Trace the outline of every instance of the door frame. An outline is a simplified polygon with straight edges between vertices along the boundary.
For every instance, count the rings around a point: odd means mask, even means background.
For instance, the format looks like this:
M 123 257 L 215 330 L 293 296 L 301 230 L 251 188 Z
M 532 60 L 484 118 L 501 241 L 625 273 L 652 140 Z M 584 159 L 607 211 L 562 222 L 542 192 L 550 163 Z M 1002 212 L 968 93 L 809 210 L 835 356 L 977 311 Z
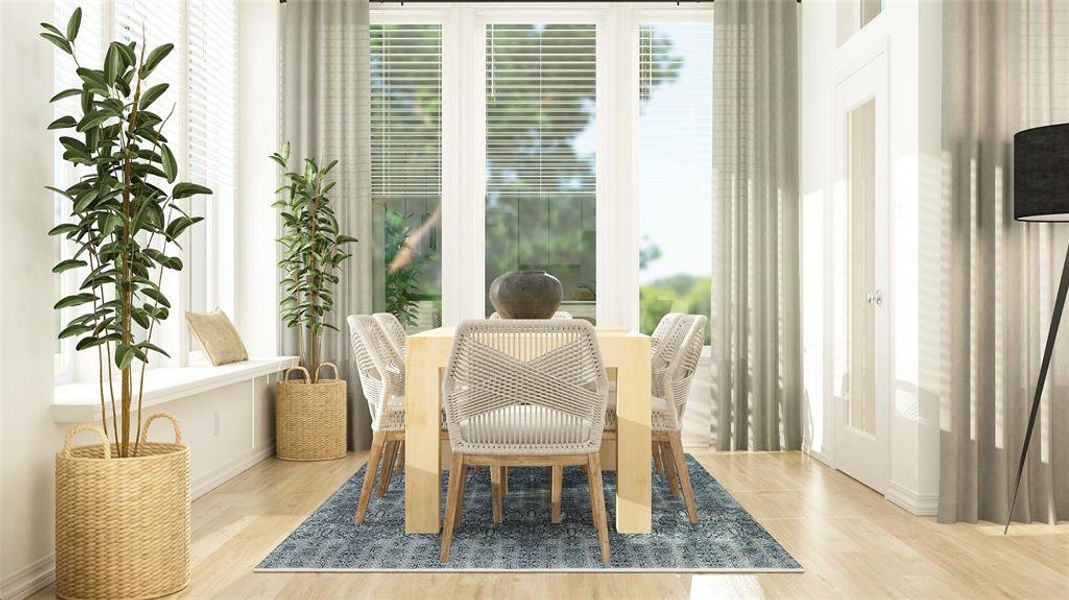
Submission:
M 850 111 L 875 98 L 876 117 L 876 196 L 874 237 L 875 249 L 874 279 L 884 301 L 875 312 L 875 399 L 874 472 L 862 473 L 855 467 L 851 473 L 850 458 L 844 447 L 848 415 L 844 394 L 835 392 L 842 387 L 842 380 L 833 383 L 830 395 L 832 410 L 828 411 L 834 436 L 833 460 L 835 468 L 883 494 L 890 480 L 890 453 L 892 445 L 891 418 L 893 358 L 892 347 L 894 298 L 892 276 L 892 182 L 890 174 L 889 50 L 886 39 L 838 74 L 833 83 L 832 103 L 834 199 L 832 208 L 835 223 L 833 247 L 849 252 L 848 171 L 848 118 Z M 833 265 L 832 303 L 839 308 L 833 316 L 833 327 L 842 329 L 844 335 L 832 337 L 835 354 L 842 357 L 847 370 L 849 363 L 849 308 L 846 252 L 840 252 L 840 261 Z

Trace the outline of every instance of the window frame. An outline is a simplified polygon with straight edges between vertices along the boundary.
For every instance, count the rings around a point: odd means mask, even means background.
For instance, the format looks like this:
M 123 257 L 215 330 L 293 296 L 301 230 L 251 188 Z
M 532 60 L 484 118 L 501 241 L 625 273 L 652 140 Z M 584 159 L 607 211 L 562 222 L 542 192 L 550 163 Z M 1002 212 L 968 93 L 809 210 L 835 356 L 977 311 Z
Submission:
M 593 23 L 596 28 L 596 221 L 597 323 L 638 330 L 640 314 L 639 297 L 640 200 L 638 196 L 639 126 L 639 31 L 641 24 L 713 20 L 713 7 L 669 6 L 651 2 L 590 3 L 404 3 L 372 3 L 370 23 L 433 23 L 442 25 L 442 324 L 452 326 L 465 319 L 483 317 L 485 308 L 485 200 L 486 194 L 485 26 L 489 23 Z

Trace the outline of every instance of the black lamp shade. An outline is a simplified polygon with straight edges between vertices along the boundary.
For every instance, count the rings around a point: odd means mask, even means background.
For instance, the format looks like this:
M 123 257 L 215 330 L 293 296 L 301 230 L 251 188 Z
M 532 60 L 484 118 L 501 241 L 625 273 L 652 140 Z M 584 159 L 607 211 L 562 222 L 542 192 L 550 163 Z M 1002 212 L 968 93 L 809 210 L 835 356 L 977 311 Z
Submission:
M 1069 124 L 1058 124 L 1019 131 L 1014 137 L 1014 218 L 1019 221 L 1042 222 L 1069 222 Z

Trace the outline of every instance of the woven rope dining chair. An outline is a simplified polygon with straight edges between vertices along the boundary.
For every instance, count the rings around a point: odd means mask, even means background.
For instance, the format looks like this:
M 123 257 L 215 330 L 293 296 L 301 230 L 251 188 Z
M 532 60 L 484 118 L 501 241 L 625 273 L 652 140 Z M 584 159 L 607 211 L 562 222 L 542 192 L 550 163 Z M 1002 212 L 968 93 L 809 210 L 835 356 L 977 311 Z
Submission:
M 442 387 L 452 455 L 440 560 L 447 563 L 453 534 L 461 519 L 467 466 L 491 466 L 494 522 L 503 521 L 503 468 L 510 466 L 545 466 L 586 465 L 594 525 L 597 529 L 602 560 L 607 563 L 611 559 L 599 454 L 609 385 L 593 327 L 583 320 L 467 320 L 458 327 Z
M 395 315 L 391 313 L 375 313 L 372 316 L 380 327 L 386 334 L 394 349 L 403 361 L 406 353 L 407 332 L 404 327 Z
M 373 439 L 356 512 L 356 523 L 363 523 L 379 465 L 379 459 L 382 458 L 382 473 L 379 483 L 379 497 L 385 496 L 399 449 L 404 440 L 405 414 L 404 393 L 405 389 L 404 362 L 391 344 L 387 335 L 372 316 L 364 315 L 350 315 L 347 319 L 350 330 L 352 348 L 357 365 L 362 388 L 367 401 L 372 420 Z

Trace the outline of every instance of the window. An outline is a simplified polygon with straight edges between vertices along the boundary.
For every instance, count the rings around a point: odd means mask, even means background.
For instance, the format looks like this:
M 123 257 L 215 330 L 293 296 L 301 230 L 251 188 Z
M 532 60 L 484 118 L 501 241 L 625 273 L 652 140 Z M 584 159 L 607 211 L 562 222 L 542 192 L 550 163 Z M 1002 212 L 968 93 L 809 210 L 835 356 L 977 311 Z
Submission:
M 166 42 L 174 43 L 176 48 L 153 74 L 152 80 L 172 84 L 151 109 L 168 119 L 164 131 L 177 158 L 181 178 L 211 187 L 216 194 L 186 207 L 191 213 L 208 217 L 207 222 L 191 229 L 182 244 L 185 284 L 165 283 L 172 301 L 172 317 L 153 336 L 153 341 L 177 358 L 189 342 L 180 316 L 184 310 L 207 310 L 224 304 L 232 289 L 232 236 L 236 154 L 236 6 L 234 0 L 58 0 L 55 4 L 55 20 L 63 25 L 76 7 L 81 6 L 84 14 L 75 47 L 82 64 L 100 66 L 106 46 L 111 40 L 136 41 L 139 49 L 145 39 L 150 49 Z M 96 357 L 75 355 L 71 342 L 57 343 L 56 360 L 57 382 L 96 377 Z M 56 49 L 56 91 L 81 86 L 70 57 Z M 56 153 L 55 181 L 68 186 L 79 174 Z M 73 270 L 56 279 L 56 295 L 75 289 L 84 273 Z M 56 114 L 77 114 L 78 97 L 73 97 L 56 104 Z M 57 195 L 56 222 L 69 218 L 70 202 Z M 72 315 L 56 313 L 57 328 L 68 322 Z M 57 260 L 69 250 L 57 239 Z M 172 364 L 184 364 L 184 355 Z M 154 360 L 153 365 L 168 361 Z
M 640 328 L 645 333 L 651 333 L 664 313 L 675 312 L 709 315 L 711 306 L 712 146 L 712 22 L 673 22 L 641 25 L 639 29 L 639 163 L 640 243 Z
M 205 221 L 189 230 L 185 266 L 189 279 L 189 311 L 205 312 L 220 306 L 232 314 L 225 282 L 232 281 L 231 260 L 218 260 L 233 253 L 233 222 L 236 158 L 236 41 L 237 31 L 235 3 L 212 0 L 189 0 L 187 18 L 187 80 L 186 137 L 189 180 L 202 183 L 213 190 L 212 196 L 195 196 L 188 208 L 192 215 L 205 217 Z
M 383 284 L 381 304 L 375 308 L 395 314 L 410 332 L 420 331 L 441 325 L 441 267 L 440 258 L 442 195 L 442 27 L 438 24 L 376 24 L 371 26 L 372 150 L 372 199 L 381 225 Z
M 597 68 L 595 24 L 489 24 L 485 26 L 486 61 L 485 65 L 486 123 L 485 268 L 486 290 L 497 276 L 513 270 L 541 270 L 560 279 L 564 297 L 561 309 L 580 317 L 596 318 L 596 190 L 595 121 Z M 487 299 L 486 313 L 494 311 Z

